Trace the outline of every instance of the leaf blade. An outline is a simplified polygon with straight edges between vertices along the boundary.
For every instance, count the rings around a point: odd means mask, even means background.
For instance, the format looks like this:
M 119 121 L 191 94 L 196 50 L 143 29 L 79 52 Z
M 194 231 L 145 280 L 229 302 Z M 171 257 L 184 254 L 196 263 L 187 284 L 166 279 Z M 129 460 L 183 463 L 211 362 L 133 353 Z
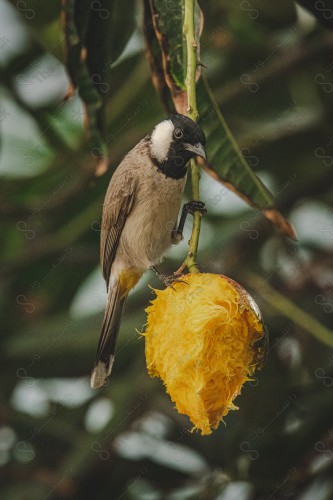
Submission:
M 78 88 L 80 96 L 85 106 L 86 122 L 86 128 L 92 156 L 96 159 L 96 175 L 101 175 L 107 170 L 109 163 L 108 149 L 105 138 L 106 134 L 105 115 L 105 105 L 110 94 L 110 79 L 111 65 L 119 57 L 133 32 L 135 26 L 134 17 L 135 12 L 134 5 L 134 0 L 124 0 L 120 6 L 120 0 L 107 0 L 102 4 L 97 5 L 85 0 L 67 0 L 64 4 L 64 26 L 67 48 L 67 67 L 74 87 Z
M 205 78 L 202 77 L 197 86 L 198 108 L 200 116 L 199 123 L 206 135 L 207 141 L 207 152 L 210 163 L 200 160 L 200 164 L 209 175 L 235 193 L 251 206 L 259 210 L 276 226 L 278 230 L 292 239 L 297 240 L 296 232 L 292 226 L 274 206 L 274 198 L 259 178 L 252 170 L 242 154 L 236 141 L 224 119 L 222 114 Z

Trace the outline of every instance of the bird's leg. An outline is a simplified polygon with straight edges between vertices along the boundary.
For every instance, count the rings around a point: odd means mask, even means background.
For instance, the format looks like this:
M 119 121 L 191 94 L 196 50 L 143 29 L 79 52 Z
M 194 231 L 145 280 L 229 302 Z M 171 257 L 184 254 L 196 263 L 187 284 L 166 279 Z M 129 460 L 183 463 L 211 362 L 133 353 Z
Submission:
M 171 286 L 172 288 L 173 283 L 180 282 L 185 282 L 176 277 L 175 273 L 174 273 L 171 275 L 167 275 L 160 273 L 156 267 L 154 266 L 150 266 L 150 270 L 151 268 L 155 273 L 159 279 L 166 287 Z
M 186 219 L 188 214 L 194 215 L 197 211 L 204 215 L 208 211 L 205 207 L 205 203 L 201 201 L 197 200 L 193 200 L 183 205 L 183 206 L 178 228 L 174 230 L 172 236 L 174 240 L 178 241 L 183 238 L 183 231 Z
M 187 215 L 189 214 L 194 215 L 195 212 L 198 211 L 202 214 L 207 212 L 204 202 L 195 200 L 189 202 L 184 204 L 182 210 L 181 217 L 177 229 L 172 230 L 172 238 L 175 242 L 179 242 L 183 237 L 183 231 Z M 185 268 L 186 268 L 186 264 L 184 262 L 181 267 L 175 272 L 171 275 L 165 275 L 159 272 L 155 266 L 150 266 L 162 283 L 166 286 L 172 286 L 173 283 L 180 282 L 187 283 L 180 279 Z
M 161 274 L 156 267 L 152 265 L 151 267 L 150 265 L 150 269 L 153 271 L 154 271 L 154 272 L 159 279 L 160 279 Z
M 186 267 L 186 262 L 184 261 L 180 267 L 172 274 L 175 276 L 179 276 L 183 275 L 183 271 L 185 270 L 187 266 Z

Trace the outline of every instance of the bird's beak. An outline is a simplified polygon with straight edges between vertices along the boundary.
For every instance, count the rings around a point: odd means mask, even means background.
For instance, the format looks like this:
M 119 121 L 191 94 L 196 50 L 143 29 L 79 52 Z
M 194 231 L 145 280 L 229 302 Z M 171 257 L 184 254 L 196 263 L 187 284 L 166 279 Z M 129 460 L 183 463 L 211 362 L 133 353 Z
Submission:
M 206 154 L 204 149 L 201 143 L 198 143 L 194 145 L 186 143 L 184 145 L 185 150 L 191 151 L 191 152 L 195 153 L 196 156 L 199 156 L 205 159 L 206 159 Z

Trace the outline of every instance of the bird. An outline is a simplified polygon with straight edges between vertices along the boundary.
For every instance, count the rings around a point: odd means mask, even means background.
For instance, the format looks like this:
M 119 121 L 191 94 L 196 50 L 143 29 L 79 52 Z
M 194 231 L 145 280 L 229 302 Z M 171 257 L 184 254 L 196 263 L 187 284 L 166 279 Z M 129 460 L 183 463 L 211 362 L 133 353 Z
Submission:
M 178 224 L 178 218 L 187 176 L 187 163 L 196 156 L 206 158 L 205 147 L 206 138 L 200 126 L 190 118 L 181 114 L 172 114 L 157 124 L 150 134 L 146 135 L 123 159 L 112 176 L 107 190 L 103 206 L 100 242 L 100 258 L 103 276 L 106 282 L 108 297 L 101 332 L 97 348 L 95 362 L 91 375 L 91 388 L 98 388 L 105 385 L 111 372 L 115 354 L 115 348 L 125 301 L 130 291 L 137 283 L 146 271 L 153 269 L 166 284 L 171 284 L 155 267 L 162 261 L 165 253 L 170 246 L 181 242 L 186 216 L 199 210 L 202 214 L 206 212 L 205 204 L 199 200 L 193 200 L 184 204 Z

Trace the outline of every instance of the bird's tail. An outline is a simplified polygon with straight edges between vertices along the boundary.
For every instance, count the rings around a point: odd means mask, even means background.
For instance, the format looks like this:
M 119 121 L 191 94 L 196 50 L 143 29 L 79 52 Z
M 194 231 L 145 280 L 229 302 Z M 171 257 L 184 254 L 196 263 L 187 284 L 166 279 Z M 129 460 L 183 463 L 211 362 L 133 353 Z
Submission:
M 121 292 L 120 282 L 118 280 L 110 289 L 108 297 L 108 301 L 103 321 L 102 330 L 99 341 L 96 354 L 95 365 L 92 372 L 91 379 L 91 388 L 98 388 L 104 384 L 111 372 L 114 359 L 115 348 L 123 309 L 127 294 L 125 296 Z

